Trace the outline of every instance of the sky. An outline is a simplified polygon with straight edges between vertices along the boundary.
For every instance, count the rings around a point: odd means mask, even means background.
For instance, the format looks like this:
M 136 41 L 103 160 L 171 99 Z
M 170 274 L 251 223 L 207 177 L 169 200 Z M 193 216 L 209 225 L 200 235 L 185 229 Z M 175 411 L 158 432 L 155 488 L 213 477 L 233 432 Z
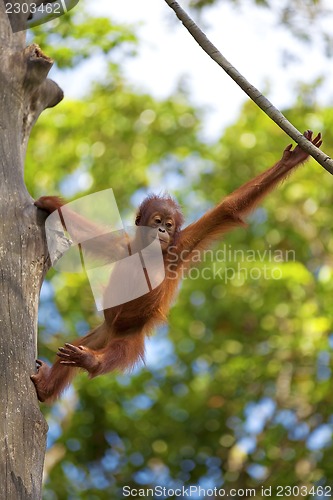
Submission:
M 235 120 L 242 104 L 248 99 L 244 93 L 217 64 L 210 59 L 196 43 L 181 24 L 175 20 L 174 13 L 163 0 L 146 0 L 142 2 L 135 0 L 123 0 L 119 2 L 110 2 L 110 0 L 95 0 L 92 9 L 96 14 L 109 15 L 113 21 L 134 25 L 140 36 L 140 44 L 138 57 L 125 63 L 125 74 L 136 88 L 150 91 L 157 98 L 167 97 L 177 86 L 180 80 L 185 78 L 193 102 L 205 110 L 205 133 L 208 138 L 218 137 L 222 129 Z M 218 6 L 207 10 L 197 22 L 211 40 L 228 60 L 254 85 L 270 99 L 274 105 L 280 109 L 292 104 L 295 99 L 295 82 L 298 80 L 310 83 L 320 74 L 333 77 L 333 70 L 323 55 L 323 49 L 318 38 L 311 48 L 295 40 L 284 27 L 277 25 L 276 20 L 269 9 L 252 8 L 250 2 L 236 9 L 228 2 L 221 2 Z M 70 75 L 57 75 L 57 81 L 69 97 L 77 94 L 77 81 Z M 327 85 L 320 95 L 325 105 L 333 102 L 332 86 Z M 286 51 L 293 51 L 294 62 L 286 67 L 282 65 L 282 54 Z M 94 72 L 90 63 L 80 69 L 81 76 L 88 81 Z M 303 23 L 308 23 L 308 32 L 313 32 L 315 28 L 308 19 L 304 19 Z M 103 62 L 95 60 L 96 68 Z M 323 26 L 328 19 L 321 20 Z

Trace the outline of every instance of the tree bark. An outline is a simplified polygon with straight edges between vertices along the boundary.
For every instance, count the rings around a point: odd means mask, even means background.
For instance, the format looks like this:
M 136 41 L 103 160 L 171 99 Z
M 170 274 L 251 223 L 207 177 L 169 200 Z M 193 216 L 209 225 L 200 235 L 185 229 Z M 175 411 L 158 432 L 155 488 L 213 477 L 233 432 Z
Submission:
M 0 2 L 0 209 L 0 439 L 0 500 L 41 500 L 41 486 L 46 440 L 47 425 L 40 411 L 34 387 L 29 377 L 35 370 L 38 304 L 40 288 L 47 268 L 47 251 L 45 240 L 43 217 L 39 214 L 25 186 L 23 169 L 26 147 L 31 128 L 43 110 L 58 103 L 62 98 L 62 92 L 54 82 L 45 79 L 53 63 L 36 45 L 25 48 L 25 31 L 13 33 L 5 9 L 5 2 Z

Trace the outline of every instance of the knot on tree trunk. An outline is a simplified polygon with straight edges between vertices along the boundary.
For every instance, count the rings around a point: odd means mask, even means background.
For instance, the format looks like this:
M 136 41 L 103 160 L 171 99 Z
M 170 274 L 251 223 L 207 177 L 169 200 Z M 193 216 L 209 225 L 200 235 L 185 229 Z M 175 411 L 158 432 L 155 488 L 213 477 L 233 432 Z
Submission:
M 46 78 L 52 66 L 54 61 L 49 57 L 43 53 L 43 52 L 37 44 L 33 44 L 24 49 L 24 57 L 27 63 L 25 79 L 25 85 L 29 87 L 38 85 L 42 83 Z
M 26 92 L 26 101 L 30 110 L 35 112 L 39 110 L 37 117 L 45 108 L 52 107 L 59 103 L 63 98 L 63 93 L 59 86 L 54 82 L 46 77 L 52 67 L 54 61 L 46 55 L 43 52 L 37 44 L 32 44 L 25 49 L 23 54 L 26 65 L 24 84 Z
M 25 93 L 25 107 L 23 116 L 22 139 L 23 152 L 25 152 L 27 143 L 32 127 L 44 109 L 52 107 L 58 104 L 63 98 L 63 91 L 55 82 L 46 78 L 53 64 L 53 60 L 44 53 L 37 44 L 32 44 L 25 49 L 23 54 L 26 64 L 24 83 Z

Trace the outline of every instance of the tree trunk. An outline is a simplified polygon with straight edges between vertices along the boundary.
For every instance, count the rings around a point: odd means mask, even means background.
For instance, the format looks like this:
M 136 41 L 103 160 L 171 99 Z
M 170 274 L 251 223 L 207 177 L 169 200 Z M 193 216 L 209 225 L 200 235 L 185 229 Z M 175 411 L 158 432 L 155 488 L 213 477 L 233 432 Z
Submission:
M 35 370 L 38 304 L 40 287 L 47 268 L 47 254 L 42 216 L 38 215 L 32 199 L 25 187 L 23 168 L 25 152 L 30 130 L 43 109 L 57 104 L 62 99 L 62 92 L 54 82 L 46 79 L 53 62 L 36 46 L 25 47 L 25 31 L 13 33 L 5 9 L 5 2 L 0 2 L 0 229 L 0 441 L 0 500 L 39 500 L 41 496 L 41 486 L 47 427 L 46 423 L 40 411 L 34 387 L 29 377 Z

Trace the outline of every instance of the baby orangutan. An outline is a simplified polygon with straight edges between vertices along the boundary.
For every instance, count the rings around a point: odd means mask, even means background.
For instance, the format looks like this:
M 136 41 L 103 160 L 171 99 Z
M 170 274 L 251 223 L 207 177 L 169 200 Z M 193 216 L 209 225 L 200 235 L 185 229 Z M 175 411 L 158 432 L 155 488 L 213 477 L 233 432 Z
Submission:
M 285 149 L 280 160 L 272 167 L 248 182 L 223 199 L 216 207 L 210 210 L 195 222 L 182 229 L 183 217 L 178 204 L 169 196 L 148 196 L 140 206 L 134 223 L 138 226 L 148 226 L 156 229 L 163 254 L 165 277 L 161 284 L 144 295 L 120 305 L 104 309 L 104 322 L 83 337 L 59 349 L 55 363 L 51 367 L 37 359 L 37 373 L 31 377 L 35 385 L 39 400 L 49 402 L 58 397 L 74 376 L 78 368 L 86 370 L 91 378 L 113 371 L 130 369 L 140 360 L 144 359 L 144 340 L 156 326 L 165 322 L 172 301 L 178 288 L 178 284 L 182 274 L 190 259 L 186 257 L 186 263 L 181 257 L 185 254 L 190 257 L 194 250 L 203 250 L 228 231 L 238 226 L 244 226 L 243 217 L 250 213 L 264 197 L 293 171 L 299 165 L 307 161 L 308 155 L 298 144 L 293 150 L 290 144 Z M 64 203 L 58 197 L 45 196 L 35 202 L 36 207 L 50 213 L 58 209 L 61 217 L 61 208 Z M 304 132 L 306 138 L 319 148 L 322 144 L 321 133 L 314 138 L 311 130 Z M 172 246 L 172 259 L 169 251 Z

